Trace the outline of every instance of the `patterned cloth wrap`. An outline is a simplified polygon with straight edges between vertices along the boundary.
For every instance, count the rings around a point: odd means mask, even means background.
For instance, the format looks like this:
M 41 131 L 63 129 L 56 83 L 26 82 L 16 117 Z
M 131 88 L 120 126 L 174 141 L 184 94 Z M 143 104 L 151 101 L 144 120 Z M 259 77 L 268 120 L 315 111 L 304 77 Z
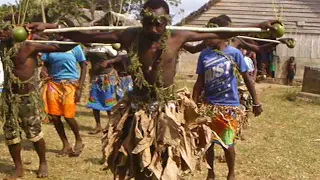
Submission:
M 78 86 L 78 81 L 62 80 L 58 82 L 56 82 L 51 80 L 44 86 L 43 93 L 43 97 L 45 104 L 45 111 L 50 115 L 58 116 L 62 116 L 66 118 L 74 118 L 76 113 L 76 109 L 75 94 L 77 90 Z
M 27 138 L 32 142 L 36 142 L 43 138 L 43 133 L 41 129 L 41 124 L 42 120 L 41 115 L 41 107 L 39 107 L 41 98 L 37 92 L 34 91 L 26 95 L 16 95 L 10 98 L 10 104 L 7 104 L 8 107 L 1 107 L 6 109 L 5 114 L 4 112 L 5 122 L 3 128 L 5 138 L 7 145 L 11 145 L 16 144 L 21 142 L 21 135 L 22 129 L 25 133 Z M 6 93 L 4 93 L 2 98 L 6 99 Z
M 117 89 L 117 93 L 118 97 L 122 97 L 121 98 L 125 96 L 126 92 L 131 92 L 133 89 L 133 81 L 131 76 L 129 75 L 125 75 L 127 76 L 120 77 L 120 81 Z
M 118 99 L 120 99 L 123 95 L 119 93 L 117 93 L 117 87 L 119 83 L 119 78 L 117 72 L 113 69 L 110 73 L 106 74 L 99 75 L 93 78 L 88 105 L 88 108 L 91 108 L 97 110 L 106 111 L 110 111 L 115 104 L 116 104 Z
M 206 150 L 211 146 L 212 142 L 218 143 L 224 148 L 228 148 L 233 146 L 235 142 L 237 136 L 241 133 L 243 121 L 244 119 L 245 113 L 240 107 L 232 106 L 223 106 L 206 104 L 202 104 L 199 110 L 202 117 L 206 117 L 202 120 L 197 122 L 197 127 L 191 130 L 198 135 L 199 139 L 197 145 L 198 148 L 204 148 L 206 152 Z

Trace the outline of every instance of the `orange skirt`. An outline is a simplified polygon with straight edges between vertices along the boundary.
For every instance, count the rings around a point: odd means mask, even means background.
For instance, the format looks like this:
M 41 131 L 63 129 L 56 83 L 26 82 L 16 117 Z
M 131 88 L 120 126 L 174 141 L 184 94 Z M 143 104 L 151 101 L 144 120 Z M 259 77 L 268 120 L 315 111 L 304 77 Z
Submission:
M 49 81 L 45 86 L 43 90 L 43 97 L 45 104 L 45 111 L 50 115 L 58 116 L 62 116 L 66 118 L 74 118 L 76 113 L 75 92 L 76 94 L 77 86 L 77 82 L 71 81 L 63 81 L 59 82 Z

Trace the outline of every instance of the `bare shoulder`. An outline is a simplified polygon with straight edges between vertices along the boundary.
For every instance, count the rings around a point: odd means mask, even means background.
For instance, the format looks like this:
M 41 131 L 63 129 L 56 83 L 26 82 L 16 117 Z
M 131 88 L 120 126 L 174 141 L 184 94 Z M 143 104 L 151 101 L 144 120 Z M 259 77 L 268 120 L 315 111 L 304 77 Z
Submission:
M 171 31 L 171 36 L 175 38 L 183 38 L 181 39 L 188 37 L 186 36 L 190 35 L 190 31 L 180 30 L 174 30 L 176 31 Z
M 35 44 L 33 43 L 27 42 L 23 42 L 23 44 L 22 42 L 19 50 L 22 51 L 33 51 L 31 50 L 35 49 Z
M 120 42 L 127 48 L 129 47 L 132 42 L 132 40 L 133 42 L 138 35 L 139 29 L 140 28 L 130 28 L 132 29 L 127 29 L 123 31 L 122 32 L 120 38 Z

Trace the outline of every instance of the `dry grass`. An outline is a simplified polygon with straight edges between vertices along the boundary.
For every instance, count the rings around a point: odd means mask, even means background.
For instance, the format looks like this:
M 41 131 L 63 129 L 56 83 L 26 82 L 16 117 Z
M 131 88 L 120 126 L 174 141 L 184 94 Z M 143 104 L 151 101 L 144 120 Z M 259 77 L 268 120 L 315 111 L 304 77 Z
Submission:
M 319 105 L 304 102 L 294 101 L 290 101 L 286 99 L 287 87 L 272 85 L 263 85 L 259 88 L 261 93 L 260 97 L 264 107 L 264 114 L 260 117 L 251 119 L 251 124 L 248 130 L 246 130 L 246 140 L 237 142 L 237 154 L 236 167 L 237 179 L 241 180 L 268 179 L 283 180 L 290 179 L 320 179 L 320 141 L 314 141 L 320 138 L 319 128 L 320 126 L 320 116 Z M 112 179 L 111 174 L 100 170 L 99 160 L 101 156 L 100 135 L 88 135 L 88 131 L 91 130 L 94 121 L 91 112 L 84 107 L 79 107 L 77 118 L 80 125 L 81 131 L 86 147 L 80 158 L 56 157 L 56 153 L 61 147 L 60 141 L 52 125 L 48 124 L 43 126 L 48 150 L 47 156 L 49 164 L 50 177 L 47 179 Z M 38 159 L 29 142 L 24 142 L 23 160 L 24 160 L 26 171 L 25 179 L 35 179 L 35 170 L 37 169 Z M 0 135 L 0 178 L 7 176 L 13 169 L 13 164 L 10 158 L 7 148 L 3 142 L 3 135 Z M 216 162 L 217 180 L 225 179 L 227 170 L 226 164 Z M 201 172 L 195 172 L 195 175 L 184 177 L 189 180 L 196 179 L 204 179 L 206 174 L 205 170 Z M 192 83 L 187 80 L 185 81 L 180 78 L 177 82 L 182 86 L 188 84 L 189 88 Z M 73 142 L 72 132 L 68 130 L 68 135 Z M 222 152 L 217 146 L 217 155 Z

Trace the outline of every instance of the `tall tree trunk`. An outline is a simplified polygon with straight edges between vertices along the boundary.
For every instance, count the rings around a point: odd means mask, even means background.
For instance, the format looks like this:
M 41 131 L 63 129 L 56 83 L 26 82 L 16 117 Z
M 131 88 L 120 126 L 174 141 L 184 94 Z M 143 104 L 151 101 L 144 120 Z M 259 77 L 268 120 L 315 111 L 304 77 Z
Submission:
M 120 15 L 122 13 L 123 5 L 123 0 L 120 0 L 120 4 L 119 13 Z M 118 27 L 119 23 L 120 17 L 117 17 L 116 27 L 117 25 Z
M 108 0 L 108 11 L 112 11 L 113 7 L 112 6 L 112 0 Z
M 20 24 L 20 20 L 22 11 L 23 1 L 21 0 L 19 4 L 19 8 L 18 21 L 17 23 Z
M 41 6 L 42 16 L 42 20 L 45 24 L 47 22 L 46 19 L 45 10 L 44 6 L 44 2 L 42 0 L 41 2 Z
M 92 21 L 95 20 L 95 13 L 96 7 L 96 3 L 92 2 L 90 5 L 90 10 L 89 10 L 91 15 L 91 19 Z
M 29 4 L 29 0 L 26 0 L 25 8 L 24 8 L 22 21 L 19 23 L 24 24 L 25 23 L 25 19 L 26 17 Z

